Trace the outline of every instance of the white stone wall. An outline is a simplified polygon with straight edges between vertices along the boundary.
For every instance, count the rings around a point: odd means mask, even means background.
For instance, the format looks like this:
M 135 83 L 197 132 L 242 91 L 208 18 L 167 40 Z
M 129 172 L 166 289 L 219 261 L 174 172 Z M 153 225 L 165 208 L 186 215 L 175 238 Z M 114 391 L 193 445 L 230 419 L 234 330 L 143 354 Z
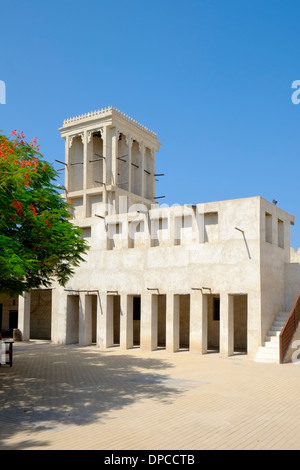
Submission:
M 105 295 L 108 291 L 116 291 L 120 295 L 137 295 L 146 296 L 150 289 L 159 289 L 159 293 L 186 296 L 192 294 L 194 288 L 209 287 L 209 294 L 247 295 L 247 308 L 248 350 L 253 353 L 262 342 L 270 323 L 282 308 L 285 302 L 284 292 L 286 259 L 289 255 L 289 246 L 283 247 L 263 241 L 262 216 L 266 209 L 275 211 L 275 217 L 280 217 L 288 227 L 290 223 L 290 216 L 261 198 L 257 197 L 196 205 L 196 208 L 181 207 L 154 209 L 147 214 L 121 214 L 108 216 L 104 219 L 84 219 L 84 226 L 90 221 L 91 231 L 90 243 L 91 247 L 85 262 L 77 269 L 76 274 L 68 284 L 67 288 L 75 291 L 84 289 L 89 290 L 93 289 Z M 145 229 L 139 245 L 130 243 L 129 228 L 132 220 L 143 220 Z M 181 219 L 184 212 L 189 221 L 186 228 L 183 223 L 181 233 L 182 239 L 178 239 L 175 228 L 176 217 Z M 61 328 L 52 338 L 57 342 L 62 335 Z M 188 240 L 184 228 L 190 229 Z M 152 237 L 153 233 L 157 238 L 154 245 Z M 114 229 L 119 223 L 119 233 Z M 107 241 L 107 233 L 113 241 Z M 140 231 L 133 236 L 142 235 Z

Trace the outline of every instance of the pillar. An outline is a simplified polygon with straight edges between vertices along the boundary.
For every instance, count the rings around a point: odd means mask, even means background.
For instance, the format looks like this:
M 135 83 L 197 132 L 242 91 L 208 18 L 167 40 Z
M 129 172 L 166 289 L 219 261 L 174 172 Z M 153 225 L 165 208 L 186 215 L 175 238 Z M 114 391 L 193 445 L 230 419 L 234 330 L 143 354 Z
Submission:
M 70 137 L 68 136 L 66 136 L 65 141 L 65 161 L 66 165 L 64 166 L 65 168 L 65 180 L 64 178 L 65 184 L 64 182 L 65 188 L 69 189 L 69 155 L 70 141 Z
M 128 149 L 128 163 L 127 161 L 128 169 L 128 190 L 131 194 L 132 190 L 132 186 L 131 169 L 131 160 L 132 162 L 131 154 L 133 139 L 131 136 L 127 135 L 126 138 L 126 142 Z
M 117 175 L 117 167 L 118 147 L 118 140 L 120 133 L 116 128 L 115 128 L 111 141 L 112 145 L 111 152 L 111 183 L 112 185 L 116 185 L 118 180 Z
M 234 349 L 234 296 L 223 292 L 220 296 L 220 354 L 225 357 L 233 355 Z
M 198 352 L 202 354 L 206 354 L 207 352 L 208 322 L 208 309 L 207 296 L 202 294 L 200 290 L 196 290 L 191 293 L 190 299 L 190 352 Z
M 157 349 L 158 333 L 157 325 L 158 317 L 158 296 L 147 292 L 142 297 L 141 306 L 142 304 L 141 321 L 141 349 L 147 351 L 151 351 Z
M 84 293 L 80 293 L 79 310 L 79 345 L 83 346 L 88 345 L 92 343 L 92 296 L 88 295 Z
M 53 344 L 66 344 L 67 334 L 67 302 L 68 296 L 66 292 L 62 286 L 58 286 L 52 290 L 52 300 L 51 323 L 51 339 Z
M 88 147 L 87 136 L 87 132 L 85 129 L 82 135 L 81 134 L 81 138 L 83 145 L 83 212 L 86 218 L 88 216 L 88 212 L 87 214 L 88 209 L 87 204 L 88 204 L 86 192 L 87 186 L 87 180 L 88 160 Z
M 30 293 L 22 293 L 24 294 L 19 296 L 18 305 L 18 329 L 22 332 L 22 336 L 24 341 L 29 341 L 30 337 L 30 297 L 31 299 Z
M 166 301 L 166 350 L 169 352 L 175 352 L 179 350 L 179 318 L 180 308 L 179 299 L 179 295 L 167 294 Z
M 153 149 L 151 149 L 152 165 L 151 173 L 153 170 L 152 179 L 152 190 L 151 199 L 154 199 L 155 195 L 155 162 L 155 150 Z
M 88 159 L 88 145 L 87 132 L 85 129 L 81 138 L 83 145 L 83 190 L 86 190 L 88 186 L 87 183 L 87 179 Z
M 247 352 L 249 357 L 251 358 L 255 357 L 259 347 L 263 344 L 264 339 L 262 336 L 262 323 L 261 318 L 262 314 L 261 299 L 260 293 L 254 291 L 248 293 L 247 298 Z
M 146 191 L 145 184 L 145 171 L 144 173 L 145 167 L 145 146 L 142 142 L 141 144 L 140 142 L 139 147 L 141 155 L 141 166 L 140 170 L 141 186 L 141 195 L 144 199 L 146 195 L 145 192 Z
M 120 321 L 120 349 L 129 349 L 133 347 L 133 295 L 122 294 L 120 297 L 120 308 L 121 312 Z
M 113 305 L 114 297 L 111 295 L 101 294 L 97 306 L 97 346 L 103 349 L 113 346 L 113 317 L 114 309 Z

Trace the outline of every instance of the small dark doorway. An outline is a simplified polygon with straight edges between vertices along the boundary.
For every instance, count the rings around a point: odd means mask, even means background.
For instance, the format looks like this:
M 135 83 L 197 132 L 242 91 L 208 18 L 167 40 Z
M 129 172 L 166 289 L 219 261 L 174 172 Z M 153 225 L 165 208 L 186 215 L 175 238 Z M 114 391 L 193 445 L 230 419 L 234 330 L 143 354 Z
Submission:
M 190 295 L 179 295 L 179 313 L 180 311 L 179 318 L 179 349 L 189 349 L 190 322 Z
M 13 329 L 18 328 L 18 311 L 16 310 L 10 310 L 9 313 L 9 329 L 11 336 L 13 333 Z
M 166 348 L 166 295 L 158 295 L 157 298 L 157 326 L 158 330 L 157 335 L 158 337 L 157 342 L 157 346 L 160 347 Z
M 134 296 L 133 299 L 133 344 L 136 345 L 140 345 L 140 330 L 141 310 L 141 297 L 139 296 Z
M 220 344 L 220 297 L 217 293 L 213 295 L 208 295 L 207 298 L 208 319 L 208 323 L 207 342 L 208 350 L 216 352 L 219 352 Z
M 248 315 L 247 300 L 248 302 L 247 294 L 241 294 L 237 295 L 234 295 L 234 353 L 242 353 L 247 354 L 247 332 L 248 328 L 247 325 L 248 319 Z
M 120 345 L 120 295 L 117 295 L 113 296 L 113 344 L 116 345 Z

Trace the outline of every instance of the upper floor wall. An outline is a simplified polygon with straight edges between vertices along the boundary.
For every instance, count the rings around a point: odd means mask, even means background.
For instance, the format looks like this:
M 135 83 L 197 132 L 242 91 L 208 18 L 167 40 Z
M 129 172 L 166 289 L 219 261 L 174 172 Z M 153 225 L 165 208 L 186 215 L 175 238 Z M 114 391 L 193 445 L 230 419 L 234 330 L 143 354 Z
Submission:
M 281 265 L 289 261 L 290 252 L 289 241 L 290 225 L 293 221 L 293 217 L 260 197 L 248 198 L 181 206 L 163 207 L 153 207 L 149 210 L 142 204 L 136 204 L 128 208 L 124 201 L 124 208 L 121 212 L 111 213 L 101 210 L 101 204 L 91 217 L 76 217 L 76 224 L 82 227 L 84 236 L 88 239 L 92 250 L 124 250 L 134 248 L 145 249 L 159 247 L 183 246 L 188 247 L 200 245 L 209 246 L 206 250 L 216 263 L 227 257 L 230 263 L 236 261 L 240 255 L 250 260 L 257 259 L 260 263 L 262 258 L 269 256 Z M 270 216 L 272 230 L 270 235 Z

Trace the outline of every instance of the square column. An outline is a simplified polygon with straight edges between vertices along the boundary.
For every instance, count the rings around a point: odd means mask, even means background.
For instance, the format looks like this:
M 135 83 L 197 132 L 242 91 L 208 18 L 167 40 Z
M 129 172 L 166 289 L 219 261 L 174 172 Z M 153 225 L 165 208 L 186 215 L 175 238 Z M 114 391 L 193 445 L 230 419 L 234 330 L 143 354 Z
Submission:
M 258 350 L 258 348 L 262 345 L 264 340 L 262 336 L 262 323 L 261 319 L 262 313 L 261 298 L 258 292 L 253 291 L 248 293 L 247 298 L 247 353 L 250 358 L 254 358 Z
M 131 170 L 131 166 L 132 156 L 131 158 L 132 148 L 133 139 L 131 136 L 127 135 L 126 138 L 126 143 L 128 147 L 128 164 L 128 191 L 131 192 L 132 192 L 132 185 Z
M 179 295 L 167 294 L 166 301 L 166 350 L 169 352 L 175 352 L 179 350 L 179 318 L 180 308 L 179 299 Z
M 140 170 L 141 184 L 141 195 L 142 197 L 146 197 L 145 190 L 145 177 L 144 173 L 145 165 L 145 145 L 141 143 L 140 142 L 139 146 L 141 154 L 141 166 Z
M 63 287 L 59 285 L 52 290 L 52 299 L 51 322 L 51 339 L 53 344 L 66 344 L 67 334 L 67 302 L 68 296 Z
M 102 349 L 104 349 L 113 345 L 113 302 L 114 298 L 112 295 L 100 294 L 100 300 L 97 305 L 97 346 Z
M 68 137 L 67 135 L 65 138 L 65 164 L 66 162 L 64 174 L 65 174 L 64 184 L 67 189 L 69 188 L 69 165 L 70 161 L 69 157 L 70 139 L 69 135 Z
M 88 147 L 87 136 L 87 132 L 85 129 L 82 136 L 83 148 L 83 190 L 86 190 L 88 185 L 87 184 L 87 179 L 88 159 Z
M 23 293 L 23 295 L 20 295 L 18 301 L 18 329 L 22 332 L 22 336 L 24 341 L 29 341 L 30 337 L 30 302 L 31 298 L 30 293 Z
M 157 325 L 158 313 L 158 296 L 150 293 L 146 293 L 142 296 L 142 300 L 141 304 L 142 306 L 141 319 L 141 349 L 147 351 L 151 351 L 157 349 L 158 333 Z
M 121 312 L 120 323 L 120 349 L 129 349 L 133 347 L 133 295 L 122 294 L 120 297 L 120 308 Z
M 208 307 L 207 296 L 202 294 L 202 292 L 197 290 L 198 291 L 193 291 L 190 297 L 190 352 L 198 352 L 202 354 L 207 354 L 208 323 Z
M 92 343 L 92 296 L 81 293 L 80 292 L 79 311 L 79 345 L 84 346 L 88 345 Z
M 117 167 L 118 147 L 118 141 L 120 133 L 116 128 L 113 130 L 111 130 L 112 135 L 111 136 L 111 146 L 112 144 L 111 151 L 111 181 L 109 181 L 110 184 L 115 185 L 117 184 L 117 179 L 118 181 L 117 174 Z
M 220 294 L 220 352 L 221 356 L 227 357 L 233 355 L 234 351 L 234 296 L 226 293 L 222 293 L 224 294 Z

